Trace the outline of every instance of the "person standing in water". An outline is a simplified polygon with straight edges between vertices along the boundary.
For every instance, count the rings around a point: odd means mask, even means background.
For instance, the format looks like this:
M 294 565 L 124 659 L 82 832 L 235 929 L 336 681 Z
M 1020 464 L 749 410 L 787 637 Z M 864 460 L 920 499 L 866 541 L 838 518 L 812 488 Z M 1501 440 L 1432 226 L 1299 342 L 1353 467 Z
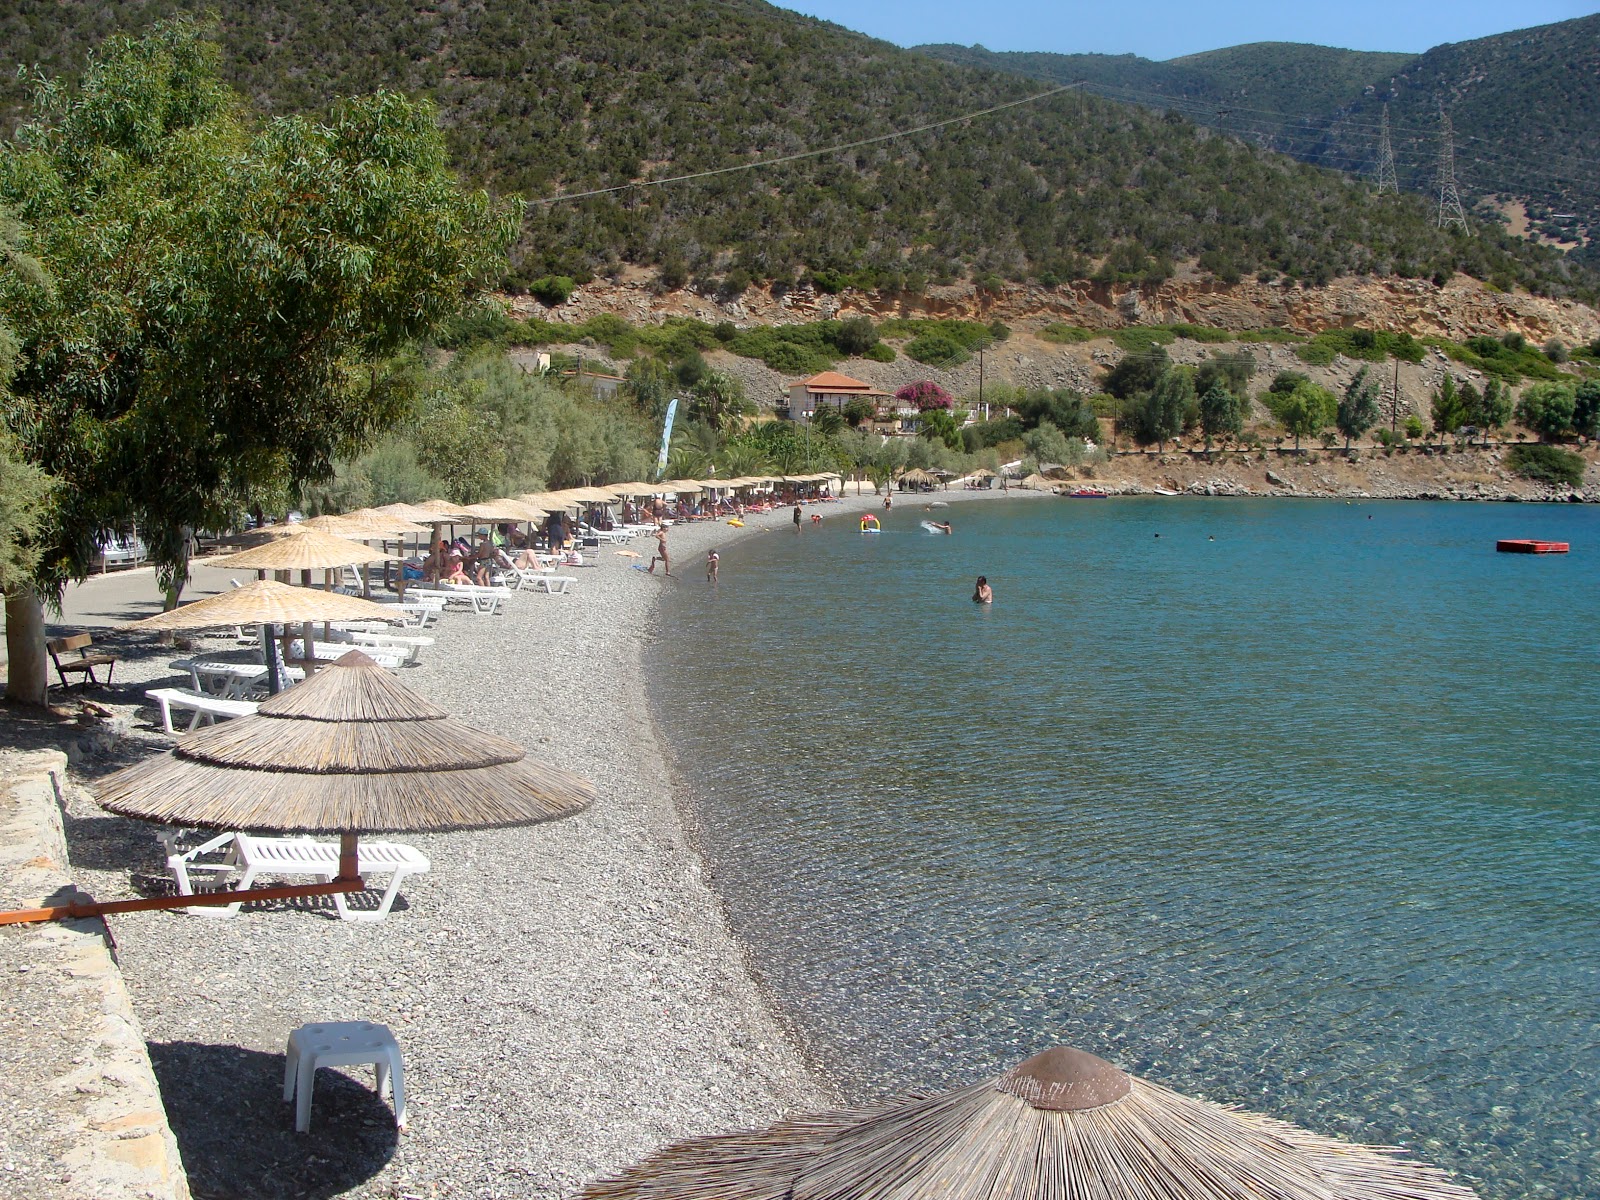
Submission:
M 719 553 L 714 549 L 708 550 L 707 561 L 707 575 L 708 583 L 714 584 L 718 581 L 719 557 Z
M 793 525 L 798 535 L 802 530 L 802 509 L 800 504 L 796 503 L 793 512 Z
M 978 576 L 972 600 L 976 603 L 985 604 L 993 603 L 993 592 L 985 576 Z

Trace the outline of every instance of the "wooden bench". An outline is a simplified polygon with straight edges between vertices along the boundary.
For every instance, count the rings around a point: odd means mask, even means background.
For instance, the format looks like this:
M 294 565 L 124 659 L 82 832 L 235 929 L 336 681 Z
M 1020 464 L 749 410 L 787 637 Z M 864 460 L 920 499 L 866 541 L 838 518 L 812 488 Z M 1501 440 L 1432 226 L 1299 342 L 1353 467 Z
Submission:
M 47 641 L 47 648 L 63 688 L 70 689 L 67 676 L 76 672 L 84 677 L 79 680 L 80 689 L 93 682 L 96 686 L 109 686 L 117 657 L 108 652 L 91 652 L 92 638 L 89 633 L 78 633 L 66 637 Z M 101 682 L 95 675 L 95 667 L 107 667 L 107 679 Z M 70 657 L 74 651 L 78 657 Z

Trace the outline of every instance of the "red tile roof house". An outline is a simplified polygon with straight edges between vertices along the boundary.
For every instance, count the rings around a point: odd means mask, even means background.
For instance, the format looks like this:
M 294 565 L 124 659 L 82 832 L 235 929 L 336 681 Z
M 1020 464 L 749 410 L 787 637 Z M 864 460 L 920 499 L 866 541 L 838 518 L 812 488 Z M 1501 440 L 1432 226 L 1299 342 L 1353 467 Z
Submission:
M 816 409 L 825 404 L 841 408 L 855 398 L 865 399 L 877 406 L 892 394 L 875 389 L 871 385 L 834 371 L 824 371 L 805 380 L 788 385 L 790 420 L 809 421 Z

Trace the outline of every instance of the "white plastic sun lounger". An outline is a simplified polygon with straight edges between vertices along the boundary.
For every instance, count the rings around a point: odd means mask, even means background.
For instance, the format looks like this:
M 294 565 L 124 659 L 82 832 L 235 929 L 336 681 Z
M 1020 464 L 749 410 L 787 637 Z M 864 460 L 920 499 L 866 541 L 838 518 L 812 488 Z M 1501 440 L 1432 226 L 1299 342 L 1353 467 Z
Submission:
M 418 663 L 421 649 L 436 644 L 433 637 L 379 633 L 335 628 L 330 631 L 330 636 L 334 642 L 372 648 L 402 654 L 402 663 L 411 664 Z
M 542 591 L 548 594 L 568 594 L 572 585 L 578 582 L 576 577 L 543 573 L 537 573 L 531 579 L 527 580 L 527 586 L 536 591 Z
M 457 602 L 467 604 L 480 616 L 496 615 L 504 598 L 512 593 L 510 588 L 501 586 L 480 587 L 476 585 L 440 583 L 411 589 L 423 594 L 443 596 L 447 602 Z
M 338 873 L 339 845 L 317 842 L 308 837 L 272 838 L 226 832 L 186 852 L 169 852 L 168 863 L 181 895 L 195 895 L 193 872 L 205 872 L 214 878 L 207 891 L 229 886 L 232 890 L 249 890 L 257 875 L 313 875 L 321 882 L 330 882 Z M 410 875 L 429 872 L 431 864 L 420 852 L 404 844 L 365 840 L 358 845 L 358 872 L 365 878 L 388 873 L 390 881 L 375 911 L 350 910 L 342 893 L 331 896 L 341 919 L 354 922 L 377 922 L 386 919 L 402 882 Z M 189 907 L 191 914 L 225 917 L 237 914 L 242 901 L 225 905 Z M 222 862 L 202 863 L 199 858 L 227 848 Z M 237 882 L 229 885 L 226 879 L 235 871 L 243 872 Z
M 244 700 L 232 700 L 179 688 L 156 688 L 145 691 L 146 697 L 155 703 L 160 710 L 163 727 L 168 734 L 177 734 L 172 722 L 172 712 L 174 708 L 192 713 L 186 728 L 192 732 L 200 723 L 210 724 L 217 718 L 227 719 L 254 714 L 259 706 L 256 702 Z

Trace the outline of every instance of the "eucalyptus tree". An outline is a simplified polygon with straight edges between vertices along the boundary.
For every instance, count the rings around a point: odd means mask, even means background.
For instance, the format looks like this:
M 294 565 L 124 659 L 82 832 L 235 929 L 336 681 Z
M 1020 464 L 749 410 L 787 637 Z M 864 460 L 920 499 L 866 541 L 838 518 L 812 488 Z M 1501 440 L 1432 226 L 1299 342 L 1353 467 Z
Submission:
M 407 398 L 380 367 L 385 358 L 459 310 L 463 299 L 499 271 L 518 226 L 520 206 L 461 188 L 450 168 L 432 107 L 389 93 L 340 101 L 324 116 L 259 120 L 217 80 L 216 51 L 188 21 L 175 21 L 140 39 L 113 36 L 73 84 L 37 77 L 30 118 L 0 150 L 0 197 L 31 230 L 35 253 L 55 285 L 47 298 L 4 302 L 19 343 L 19 367 L 2 414 L 25 459 L 58 480 L 32 590 L 7 590 L 10 696 L 42 703 L 45 683 L 40 600 L 86 572 L 101 533 L 136 521 L 173 604 L 186 572 L 189 531 L 228 523 L 249 500 L 330 476 L 336 456 L 349 455 L 406 413 Z

